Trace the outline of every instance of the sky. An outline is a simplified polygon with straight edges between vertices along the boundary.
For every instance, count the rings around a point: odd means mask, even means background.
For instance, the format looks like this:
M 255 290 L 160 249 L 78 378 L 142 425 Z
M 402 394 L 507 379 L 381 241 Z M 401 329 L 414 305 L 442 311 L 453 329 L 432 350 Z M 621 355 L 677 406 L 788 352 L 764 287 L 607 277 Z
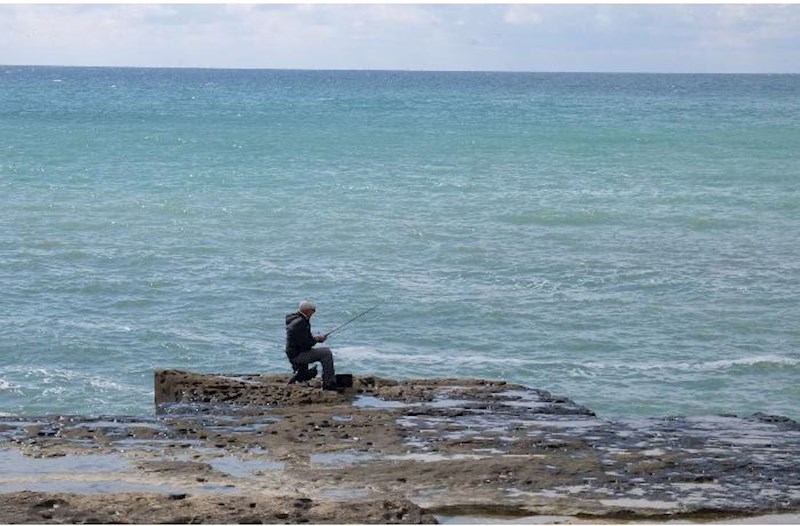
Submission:
M 740 73 L 800 73 L 800 4 L 587 4 L 348 4 L 196 4 L 0 4 L 0 65 L 30 65 L 325 69 L 356 69 L 528 71 Z

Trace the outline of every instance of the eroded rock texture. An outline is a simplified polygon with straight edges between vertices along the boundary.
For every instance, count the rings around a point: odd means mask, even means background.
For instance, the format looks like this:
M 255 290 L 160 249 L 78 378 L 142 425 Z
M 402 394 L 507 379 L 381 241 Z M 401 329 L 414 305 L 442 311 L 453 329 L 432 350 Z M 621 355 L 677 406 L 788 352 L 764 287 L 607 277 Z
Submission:
M 376 377 L 355 378 L 353 387 L 342 392 L 322 391 L 317 384 L 287 385 L 287 376 L 202 375 L 179 371 L 155 372 L 156 417 L 50 417 L 0 420 L 0 465 L 8 466 L 0 483 L 0 522 L 76 522 L 97 518 L 104 522 L 433 522 L 438 515 L 554 515 L 601 519 L 702 517 L 703 519 L 800 511 L 800 425 L 788 419 L 766 415 L 617 420 L 598 419 L 589 409 L 543 391 L 496 381 L 453 379 L 395 381 Z

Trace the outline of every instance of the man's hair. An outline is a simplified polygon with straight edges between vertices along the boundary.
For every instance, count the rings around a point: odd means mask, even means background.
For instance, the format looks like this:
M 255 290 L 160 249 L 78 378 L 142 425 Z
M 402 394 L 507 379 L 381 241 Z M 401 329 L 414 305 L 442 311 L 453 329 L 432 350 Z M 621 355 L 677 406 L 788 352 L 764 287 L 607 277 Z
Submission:
M 311 310 L 315 311 L 316 310 L 316 306 L 311 302 L 306 300 L 299 302 L 299 306 L 298 310 L 300 311 Z

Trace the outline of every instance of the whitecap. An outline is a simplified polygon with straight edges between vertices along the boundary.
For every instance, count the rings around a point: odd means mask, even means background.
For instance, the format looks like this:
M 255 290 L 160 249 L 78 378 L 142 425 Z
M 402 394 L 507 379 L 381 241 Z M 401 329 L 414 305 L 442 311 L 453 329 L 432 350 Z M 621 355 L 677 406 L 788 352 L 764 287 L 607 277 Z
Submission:
M 49 387 L 42 390 L 43 394 L 59 394 L 65 392 L 65 385 L 83 384 L 96 389 L 119 391 L 141 392 L 141 389 L 131 385 L 122 384 L 111 380 L 108 376 L 85 373 L 68 369 L 24 368 L 17 367 L 15 372 L 23 374 L 27 378 L 31 378 L 40 385 L 45 384 Z M 17 389 L 21 386 L 12 384 L 0 378 L 0 389 Z
M 719 360 L 700 364 L 700 367 L 707 370 L 727 368 L 739 365 L 747 366 L 766 365 L 782 365 L 793 366 L 800 365 L 800 359 L 792 358 L 786 356 L 772 355 L 765 355 L 761 356 L 755 356 L 735 359 Z
M 700 362 L 681 361 L 677 362 L 619 363 L 586 362 L 582 366 L 591 369 L 612 369 L 646 371 L 655 370 L 702 371 L 725 369 L 737 366 L 753 366 L 764 365 L 795 366 L 800 365 L 800 359 L 777 355 L 762 355 L 748 357 Z
M 421 365 L 433 365 L 448 364 L 457 361 L 460 366 L 481 365 L 496 365 L 519 366 L 542 365 L 538 362 L 524 359 L 514 358 L 501 354 L 497 356 L 488 356 L 482 353 L 466 352 L 456 349 L 451 353 L 432 353 L 422 354 L 385 351 L 374 347 L 346 346 L 337 348 L 332 346 L 332 350 L 337 354 L 341 353 L 342 358 L 372 361 L 389 361 L 393 363 L 411 363 Z
M 10 390 L 17 389 L 20 387 L 19 386 L 8 381 L 2 378 L 0 378 L 0 390 Z

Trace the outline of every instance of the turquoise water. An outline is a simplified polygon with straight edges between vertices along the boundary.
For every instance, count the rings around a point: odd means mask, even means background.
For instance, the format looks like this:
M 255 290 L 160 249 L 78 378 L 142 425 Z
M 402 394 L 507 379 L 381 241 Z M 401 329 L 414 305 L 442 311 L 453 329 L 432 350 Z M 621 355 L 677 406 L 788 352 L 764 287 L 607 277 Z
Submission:
M 606 416 L 661 415 L 765 412 L 799 418 L 800 381 L 800 76 L 249 71 L 0 67 L 0 414 L 152 414 L 152 369 L 173 367 L 206 372 L 285 373 L 283 317 L 303 298 L 318 302 L 315 329 L 326 331 L 379 301 L 386 303 L 329 340 L 340 371 L 398 377 L 470 376 L 505 379 L 570 397 Z

